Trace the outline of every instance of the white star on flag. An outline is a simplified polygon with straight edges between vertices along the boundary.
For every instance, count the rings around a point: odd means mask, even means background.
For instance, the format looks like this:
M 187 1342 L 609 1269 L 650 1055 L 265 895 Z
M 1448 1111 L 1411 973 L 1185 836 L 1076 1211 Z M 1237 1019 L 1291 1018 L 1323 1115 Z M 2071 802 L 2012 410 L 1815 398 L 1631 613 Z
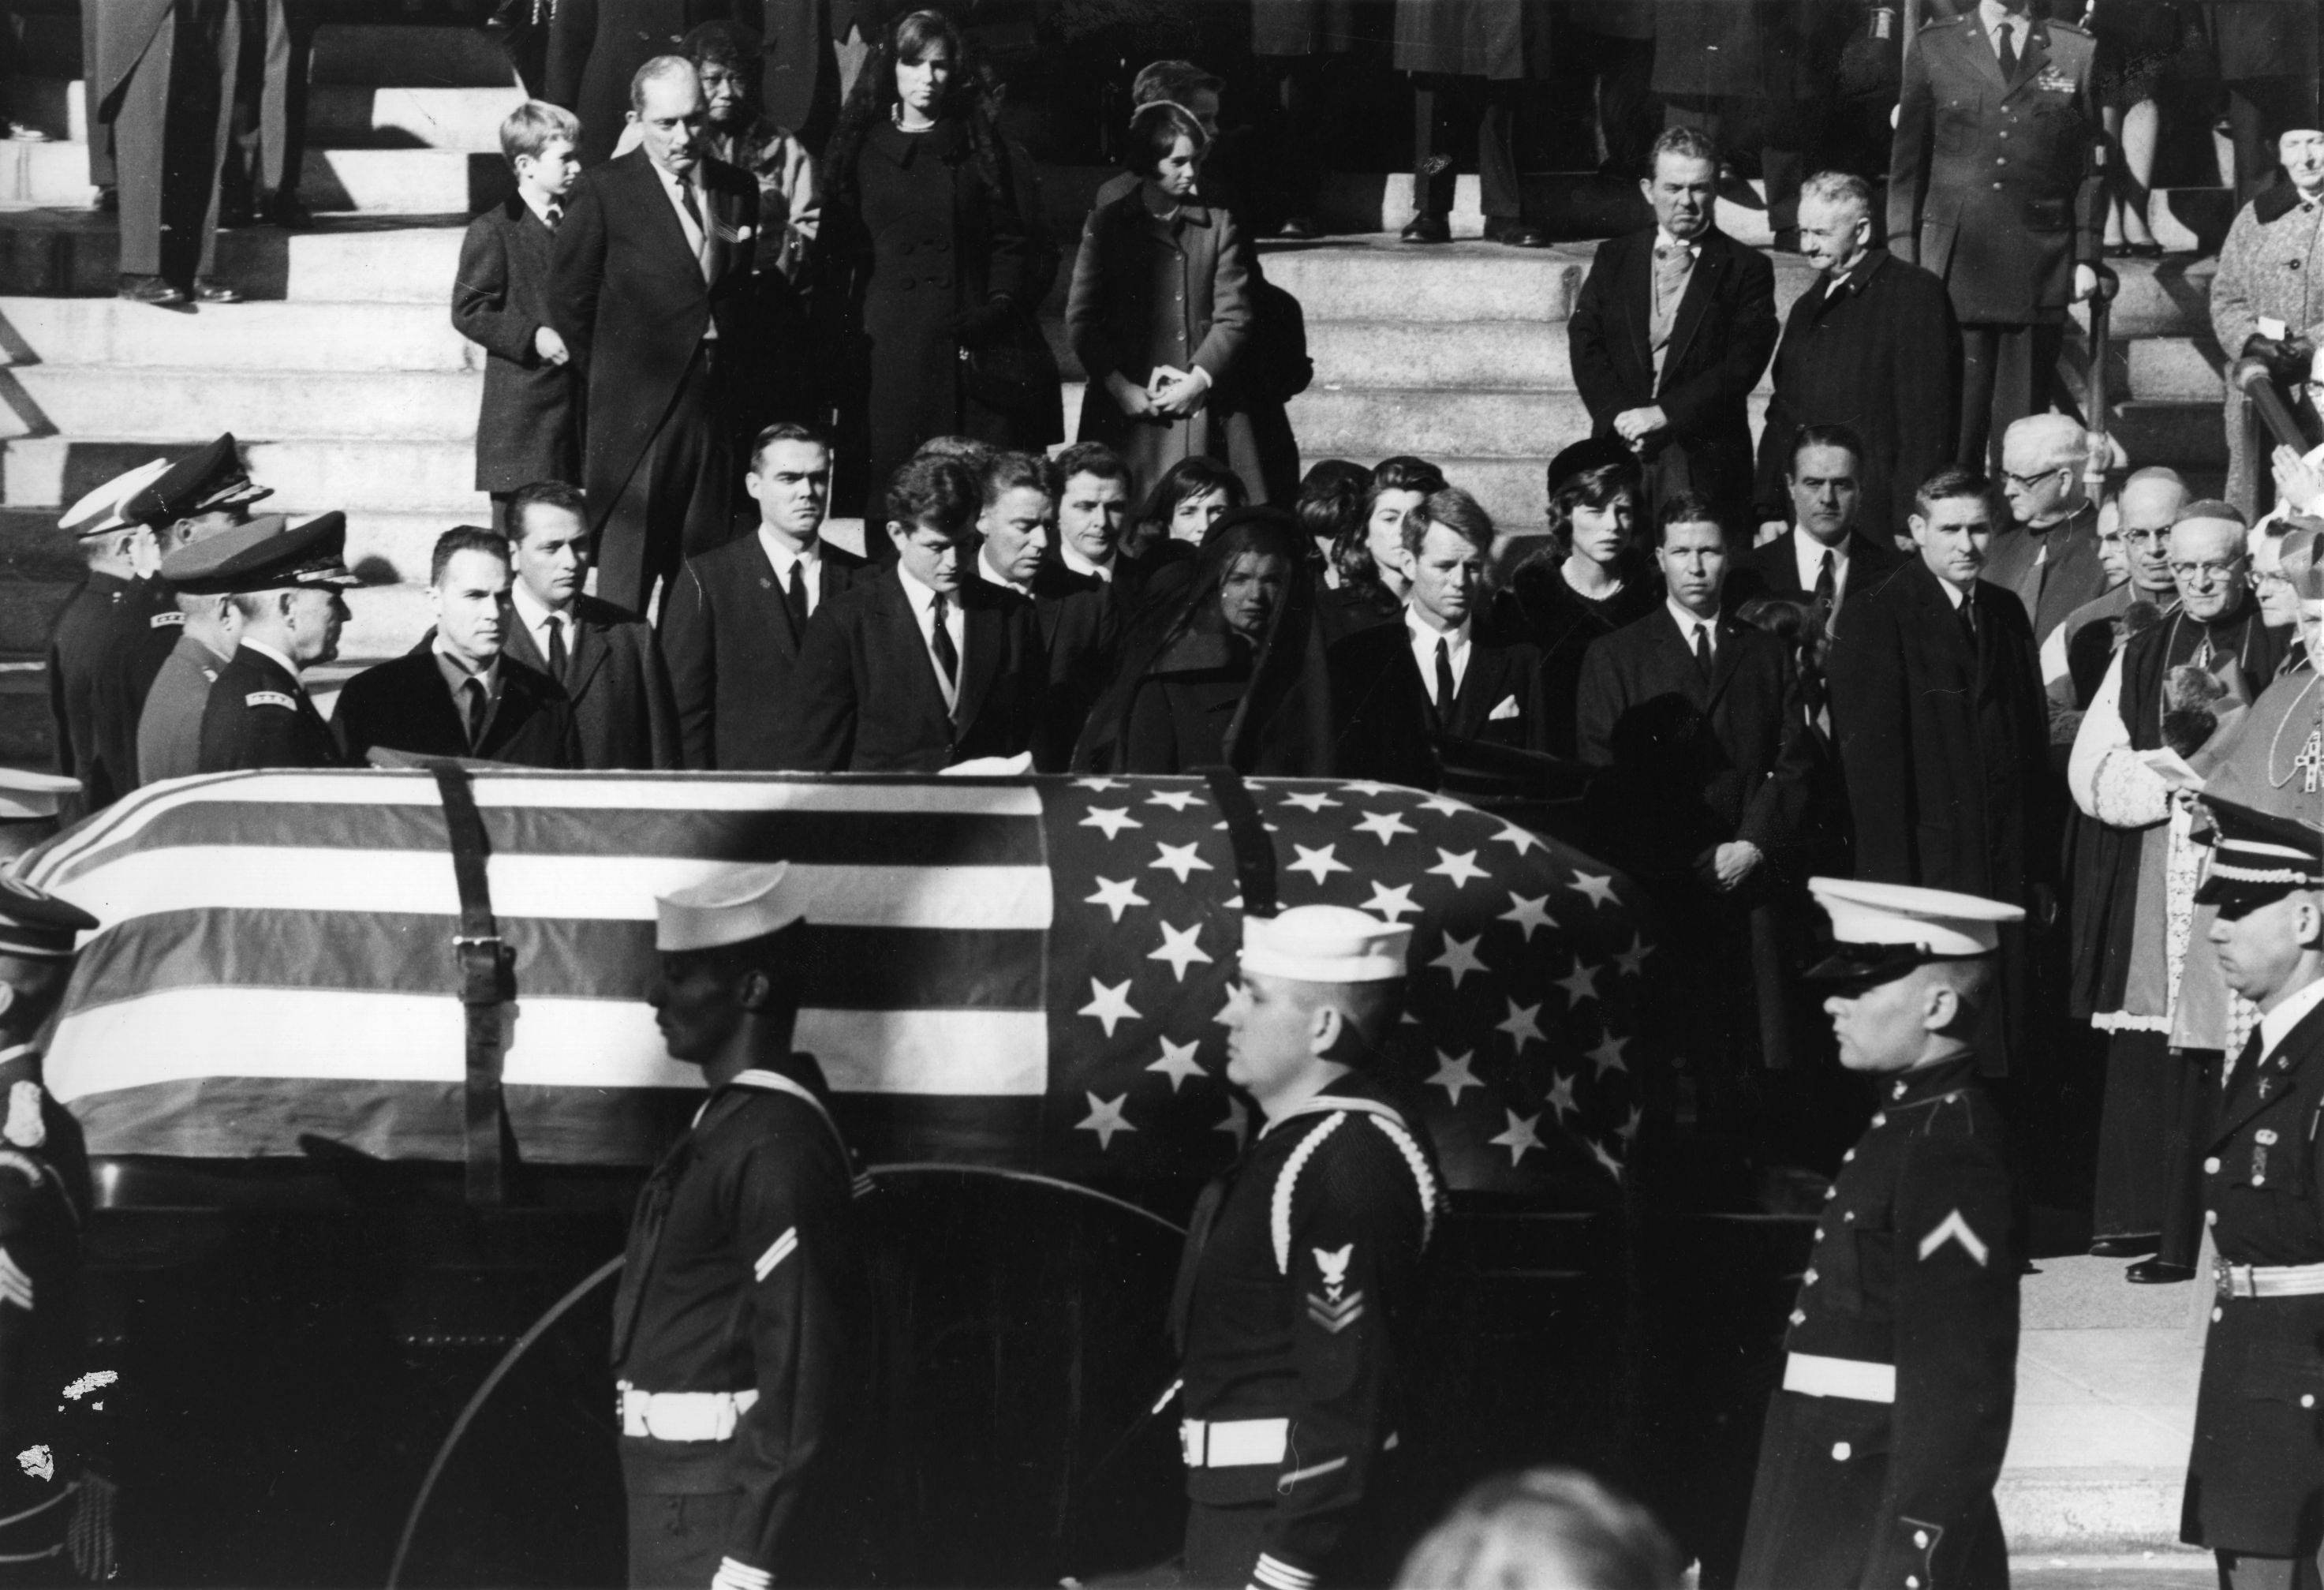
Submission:
M 1368 796 L 1381 796 L 1392 793 L 1400 794 L 1410 794 L 1410 790 L 1406 787 L 1388 784 L 1370 780 L 1346 781 L 1344 789 Z
M 1078 826 L 1097 827 L 1103 830 L 1109 841 L 1117 837 L 1123 828 L 1139 828 L 1145 826 L 1130 816 L 1127 809 L 1102 809 L 1093 808 Z
M 1397 834 L 1416 834 L 1417 830 L 1404 822 L 1400 815 L 1392 811 L 1377 811 L 1369 813 L 1353 826 L 1357 830 L 1375 835 L 1385 847 Z
M 1456 938 L 1447 933 L 1441 954 L 1426 964 L 1432 966 L 1443 966 L 1447 970 L 1455 989 L 1460 986 L 1464 976 L 1471 972 L 1482 972 L 1488 968 L 1474 949 L 1482 934 L 1464 939 Z
M 1211 1130 L 1226 1133 L 1233 1137 L 1239 1151 L 1246 1143 L 1249 1132 L 1249 1113 L 1246 1105 L 1238 1098 L 1230 1095 L 1228 1102 L 1228 1114 Z
M 1526 1152 L 1543 1146 L 1536 1131 L 1539 1114 L 1521 1118 L 1515 1112 L 1504 1110 L 1508 1123 L 1506 1130 L 1489 1140 L 1492 1145 L 1508 1147 L 1512 1154 L 1511 1163 L 1513 1168 L 1518 1164 Z
M 1421 908 L 1413 903 L 1410 897 L 1412 886 L 1406 885 L 1390 889 L 1375 882 L 1371 897 L 1362 909 L 1392 923 L 1398 921 L 1402 914 L 1420 914 Z
M 1213 831 L 1225 832 L 1231 830 L 1231 825 L 1224 819 L 1212 825 Z M 1261 825 L 1268 833 L 1277 833 L 1281 831 L 1278 825 L 1271 821 L 1263 820 Z
M 1509 1013 L 1502 1022 L 1496 1024 L 1496 1030 L 1509 1034 L 1516 1049 L 1520 1051 L 1527 1040 L 1543 1040 L 1544 1036 L 1536 1018 L 1541 1005 L 1520 1006 L 1514 999 L 1507 1000 Z
M 1150 870 L 1169 870 L 1175 874 L 1182 884 L 1186 883 L 1193 870 L 1213 870 L 1212 865 L 1196 855 L 1197 843 L 1176 846 L 1157 842 L 1157 858 L 1148 864 Z
M 1317 790 L 1294 793 L 1285 797 L 1284 805 L 1296 807 L 1312 813 L 1329 808 L 1339 807 L 1342 803 L 1333 800 L 1325 791 Z
M 1165 941 L 1162 947 L 1150 953 L 1147 959 L 1167 961 L 1171 964 L 1176 981 L 1183 982 L 1188 965 L 1194 962 L 1211 963 L 1213 957 L 1200 948 L 1196 942 L 1201 928 L 1200 921 L 1184 929 L 1176 929 L 1167 922 L 1159 924 Z
M 1091 980 L 1093 998 L 1075 1013 L 1094 1017 L 1103 1023 L 1106 1037 L 1111 1040 L 1119 1021 L 1143 1018 L 1129 1004 L 1127 994 L 1133 984 L 1130 979 L 1109 988 L 1093 976 Z
M 1617 1134 L 1627 1142 L 1635 1142 L 1642 1123 L 1643 1114 L 1640 1106 L 1633 1105 L 1624 1123 L 1616 1129 Z
M 1419 803 L 1421 807 L 1448 818 L 1456 817 L 1472 809 L 1464 803 L 1441 794 L 1427 796 Z
M 1642 975 L 1643 962 L 1653 951 L 1653 947 L 1645 944 L 1642 935 L 1634 933 L 1633 943 L 1628 950 L 1618 953 L 1615 957 L 1621 973 L 1634 975 Z
M 1182 813 L 1202 797 L 1200 791 L 1189 790 L 1175 790 L 1157 792 L 1149 797 L 1148 803 L 1167 807 Z
M 1083 902 L 1104 907 L 1110 910 L 1113 921 L 1119 923 L 1126 909 L 1132 906 L 1143 906 L 1151 903 L 1137 892 L 1134 880 L 1118 882 L 1099 876 L 1095 881 L 1098 885 L 1098 892 Z
M 1208 1074 L 1194 1058 L 1199 1047 L 1199 1040 L 1180 1044 L 1163 1037 L 1161 1041 L 1162 1058 L 1147 1065 L 1146 1070 L 1161 1073 L 1169 1077 L 1174 1095 L 1185 1079 L 1205 1077 Z
M 1505 827 L 1501 832 L 1493 836 L 1491 842 L 1510 844 L 1520 856 L 1528 853 L 1531 848 L 1539 846 L 1540 842 L 1536 836 L 1523 827 L 1512 824 Z
M 1091 1112 L 1074 1129 L 1093 1131 L 1099 1135 L 1102 1151 L 1110 1149 L 1111 1136 L 1118 1132 L 1139 1130 L 1124 1117 L 1123 1110 L 1128 1096 L 1126 1093 L 1110 1101 L 1102 1100 L 1097 1094 L 1089 1091 L 1085 1095 Z
M 1353 870 L 1346 864 L 1337 862 L 1334 856 L 1335 845 L 1327 845 L 1317 850 L 1294 844 L 1298 857 L 1286 869 L 1294 872 L 1305 871 L 1311 873 L 1316 883 L 1320 885 L 1326 882 L 1328 874 L 1334 872 Z
M 1596 903 L 1601 905 L 1614 905 L 1618 903 L 1612 886 L 1612 874 L 1595 875 L 1575 871 L 1573 882 L 1568 887 L 1581 892 Z
M 1087 790 L 1101 791 L 1129 787 L 1124 781 L 1109 777 L 1099 776 L 1080 778 L 1074 781 L 1076 787 Z
M 1528 943 L 1536 928 L 1554 928 L 1557 925 L 1545 909 L 1547 897 L 1523 897 L 1511 891 L 1512 910 L 1499 914 L 1497 920 L 1512 922 L 1520 927 L 1525 943 Z
M 1621 1164 L 1597 1139 L 1588 1139 L 1590 1150 L 1597 1160 L 1618 1182 L 1621 1180 L 1623 1175 Z
M 1444 1087 L 1453 1106 L 1457 1107 L 1462 1090 L 1468 1087 L 1482 1088 L 1484 1085 L 1474 1075 L 1471 1064 L 1473 1051 L 1464 1051 L 1456 1057 L 1441 1050 L 1436 1050 L 1439 1066 L 1428 1084 Z
M 1617 1036 L 1609 1031 L 1597 1047 L 1588 1052 L 1587 1056 L 1597 1068 L 1596 1076 L 1601 1079 L 1609 1069 L 1628 1072 L 1627 1063 L 1622 1057 L 1622 1052 L 1629 1040 Z
M 1583 964 L 1577 954 L 1573 969 L 1566 977 L 1554 980 L 1554 985 L 1566 991 L 1572 1006 L 1577 1008 L 1583 1000 L 1597 997 L 1595 985 L 1596 969 Z
M 1557 1073 L 1545 1100 L 1545 1108 L 1554 1111 L 1561 1123 L 1567 1114 L 1574 1113 L 1578 1108 L 1574 1097 L 1575 1078 L 1569 1074 Z
M 1455 887 L 1462 887 L 1473 879 L 1483 879 L 1489 876 L 1489 873 L 1475 864 L 1476 850 L 1456 854 L 1439 848 L 1437 853 L 1440 857 L 1439 864 L 1425 870 L 1431 875 L 1441 875 L 1451 879 Z

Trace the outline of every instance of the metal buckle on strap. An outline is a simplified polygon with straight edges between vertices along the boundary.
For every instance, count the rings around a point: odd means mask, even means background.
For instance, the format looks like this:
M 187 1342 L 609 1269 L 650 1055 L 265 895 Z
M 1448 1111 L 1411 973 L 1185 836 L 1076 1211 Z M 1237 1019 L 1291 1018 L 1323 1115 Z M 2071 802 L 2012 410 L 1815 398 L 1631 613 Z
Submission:
M 1799 1353 L 1787 1354 L 1783 1390 L 1801 1394 L 1891 1404 L 1895 1401 L 1895 1372 L 1894 1364 Z
M 619 1412 L 623 1436 L 676 1442 L 724 1441 L 732 1436 L 742 1415 L 756 1404 L 759 1395 L 755 1388 L 739 1391 L 650 1392 L 622 1386 L 619 1391 Z
M 1288 1449 L 1288 1419 L 1283 1418 L 1222 1421 L 1181 1420 L 1182 1456 L 1186 1466 L 1218 1468 L 1280 1464 Z
M 2324 1295 L 2324 1264 L 2279 1266 L 2235 1264 L 2215 1255 L 2214 1262 L 2215 1291 L 2218 1299 L 2260 1299 Z

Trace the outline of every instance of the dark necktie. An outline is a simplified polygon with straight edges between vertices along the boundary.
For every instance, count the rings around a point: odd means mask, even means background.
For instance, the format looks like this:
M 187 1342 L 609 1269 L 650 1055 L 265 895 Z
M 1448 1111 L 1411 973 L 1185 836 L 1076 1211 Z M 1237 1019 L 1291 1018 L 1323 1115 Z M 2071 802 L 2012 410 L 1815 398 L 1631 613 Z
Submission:
M 2019 56 L 2015 42 L 2015 26 L 2005 22 L 2000 30 L 1997 43 L 1997 58 L 2005 79 L 2014 79 L 2018 70 Z
M 561 615 L 551 614 L 547 620 L 549 634 L 546 651 L 546 660 L 550 675 L 561 682 L 566 679 L 569 653 L 563 635 L 564 620 Z
M 1836 576 L 1834 554 L 1828 549 L 1822 552 L 1821 565 L 1813 590 L 1813 600 L 1822 615 L 1828 618 L 1836 596 Z
M 678 182 L 682 206 L 687 215 L 701 233 L 702 240 L 697 258 L 706 282 L 715 282 L 719 273 L 719 264 L 716 257 L 718 240 L 707 224 L 696 198 L 692 182 L 682 177 Z
M 552 201 L 545 207 L 543 214 L 544 224 L 554 232 L 562 218 L 561 204 Z
M 1441 635 L 1437 642 L 1434 662 L 1435 703 L 1440 717 L 1450 717 L 1456 689 L 1450 657 L 1449 640 Z
M 802 634 L 809 616 L 808 596 L 805 578 L 803 559 L 793 559 L 786 596 L 795 632 Z
M 484 685 L 480 679 L 472 676 L 463 682 L 462 692 L 468 748 L 473 752 L 479 745 L 484 729 L 489 704 Z
M 1965 594 L 1960 606 L 1960 622 L 1974 651 L 1976 646 L 1978 631 L 1976 599 L 1973 593 Z
M 1699 672 L 1706 683 L 1712 677 L 1712 656 L 1709 638 L 1710 632 L 1707 625 L 1698 623 L 1694 628 L 1694 661 Z
M 959 662 L 958 652 L 946 626 L 947 603 L 945 596 L 939 593 L 934 598 L 932 607 L 933 619 L 930 642 L 932 651 L 947 685 L 956 686 Z

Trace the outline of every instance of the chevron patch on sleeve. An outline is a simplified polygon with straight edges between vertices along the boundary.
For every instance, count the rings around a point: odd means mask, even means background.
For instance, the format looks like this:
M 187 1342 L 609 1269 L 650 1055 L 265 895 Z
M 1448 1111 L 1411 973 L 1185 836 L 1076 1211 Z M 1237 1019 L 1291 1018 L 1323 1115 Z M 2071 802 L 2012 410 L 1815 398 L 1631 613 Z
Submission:
M 753 1263 L 754 1280 L 762 1282 L 786 1259 L 798 1250 L 799 1243 L 797 1228 L 793 1226 L 786 1229 Z
M 1310 1293 L 1305 1298 L 1308 1317 L 1327 1333 L 1336 1336 L 1360 1320 L 1364 1308 L 1364 1296 L 1360 1290 L 1354 1290 L 1341 1298 L 1327 1299 L 1324 1296 Z
M 1979 1267 L 1986 1267 L 1989 1261 L 1989 1247 L 1969 1225 L 1957 1207 L 1952 1211 L 1921 1240 L 1918 1249 L 1919 1258 L 1925 1262 L 1949 1242 L 1957 1242 Z

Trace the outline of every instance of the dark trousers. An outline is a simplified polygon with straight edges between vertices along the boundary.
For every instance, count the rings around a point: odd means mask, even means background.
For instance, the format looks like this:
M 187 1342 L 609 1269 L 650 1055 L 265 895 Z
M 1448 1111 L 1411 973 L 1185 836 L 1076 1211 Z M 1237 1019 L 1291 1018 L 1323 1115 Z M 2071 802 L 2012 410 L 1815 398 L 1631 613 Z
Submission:
M 1443 217 L 1451 214 L 1457 181 L 1457 162 L 1452 151 L 1464 125 L 1476 126 L 1483 212 L 1487 217 L 1515 219 L 1522 215 L 1522 195 L 1516 151 L 1516 131 L 1526 83 L 1429 74 L 1418 77 L 1415 100 L 1415 208 L 1420 214 Z
M 1633 39 L 1591 34 L 1586 36 L 1586 55 L 1595 84 L 1597 119 L 1603 152 L 1603 169 L 1624 177 L 1646 177 L 1648 152 L 1662 125 L 1661 112 L 1650 88 L 1655 48 L 1653 39 Z
M 739 1491 L 707 1494 L 630 1494 L 628 1501 L 628 1582 L 633 1590 L 704 1590 L 718 1570 L 730 1522 L 742 1496 Z
M 2197 1069 L 2172 1053 L 2166 1032 L 2124 1031 L 2109 1034 L 2093 1213 L 2093 1236 L 2099 1238 L 2157 1238 L 2163 1227 L 2171 1138 L 2188 1134 L 2177 1073 Z M 2183 1089 L 2199 1103 L 2199 1091 Z
M 2264 1558 L 2245 1553 L 2220 1551 L 2216 1553 L 2220 1590 L 2324 1590 L 2324 1574 L 2315 1558 Z
M 2029 414 L 2046 411 L 2051 405 L 2064 330 L 2063 320 L 2027 325 L 1965 324 L 1961 327 L 1963 349 L 1962 402 L 1959 461 L 1987 472 L 1997 467 L 2000 442 L 2009 425 Z
M 1260 58 L 1276 90 L 1274 153 L 1264 164 L 1266 194 L 1245 197 L 1261 199 L 1259 223 L 1270 231 L 1290 217 L 1314 217 L 1325 129 L 1327 59 L 1315 56 Z
M 699 347 L 654 436 L 598 522 L 595 559 L 598 571 L 597 596 L 643 617 L 656 585 L 671 579 L 684 559 L 721 545 L 730 534 L 735 472 L 723 394 L 728 384 L 715 344 Z
M 162 25 L 121 91 L 112 130 L 120 194 L 121 272 L 125 274 L 207 275 L 214 267 L 223 163 L 232 132 L 233 104 L 241 44 L 240 16 L 235 0 L 178 0 L 172 21 Z
M 306 140 L 308 83 L 314 25 L 300 0 L 239 0 L 244 34 L 240 92 L 235 121 L 234 153 L 235 191 L 256 208 L 297 193 Z
M 1237 1590 L 1252 1583 L 1252 1573 L 1261 1551 L 1267 1527 L 1275 1511 L 1271 1502 L 1261 1502 L 1238 1506 L 1223 1506 L 1196 1502 L 1190 1504 L 1185 1536 L 1183 1584 L 1190 1590 Z
M 82 88 L 88 141 L 89 181 L 93 187 L 109 189 L 117 186 L 112 125 L 99 117 L 97 63 L 99 58 L 97 5 L 81 5 Z

